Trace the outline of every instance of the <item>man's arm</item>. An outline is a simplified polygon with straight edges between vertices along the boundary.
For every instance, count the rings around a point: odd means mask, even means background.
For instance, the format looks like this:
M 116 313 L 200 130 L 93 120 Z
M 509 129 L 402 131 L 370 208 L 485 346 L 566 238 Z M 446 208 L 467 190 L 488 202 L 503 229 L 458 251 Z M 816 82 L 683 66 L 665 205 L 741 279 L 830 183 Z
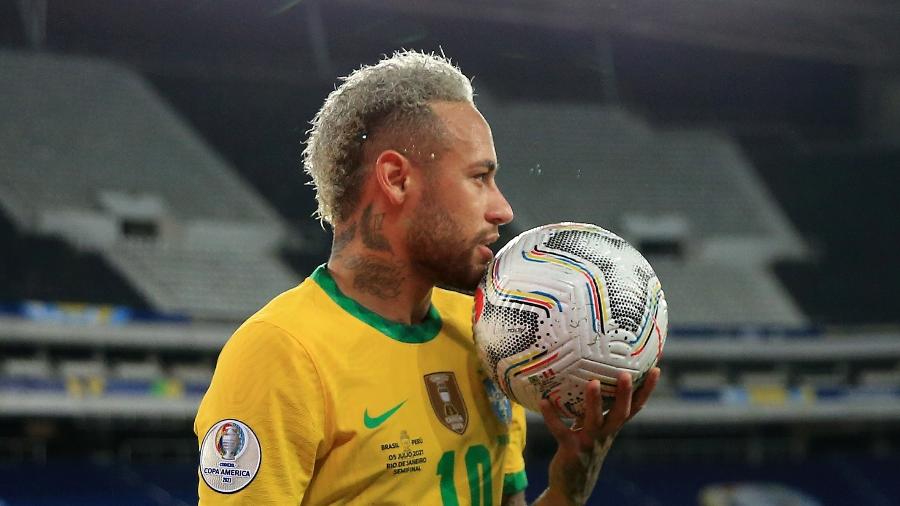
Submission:
M 512 495 L 507 495 L 503 496 L 502 506 L 527 506 L 527 503 L 524 490 Z
M 653 368 L 649 373 L 642 387 L 634 392 L 630 374 L 622 373 L 617 379 L 617 391 L 613 406 L 605 416 L 602 412 L 602 404 L 600 382 L 596 380 L 589 383 L 586 389 L 586 416 L 570 427 L 563 422 L 547 400 L 541 401 L 541 409 L 546 425 L 558 443 L 558 449 L 549 466 L 549 486 L 535 502 L 534 506 L 580 505 L 585 504 L 593 490 L 603 463 L 616 435 L 623 425 L 643 408 L 659 380 L 660 368 Z M 503 497 L 503 506 L 526 506 L 525 494 L 521 493 Z
M 212 382 L 198 410 L 195 427 L 201 449 L 207 446 L 211 449 L 202 454 L 198 487 L 199 504 L 300 504 L 314 468 L 317 449 L 324 438 L 324 393 L 312 359 L 298 340 L 280 328 L 265 322 L 251 322 L 241 326 L 227 343 L 219 356 Z M 244 433 L 241 439 L 248 450 L 227 460 L 218 449 L 221 438 L 214 429 L 227 420 L 239 422 Z M 250 443 L 256 446 L 256 452 L 250 452 Z M 225 475 L 222 469 L 238 474 Z

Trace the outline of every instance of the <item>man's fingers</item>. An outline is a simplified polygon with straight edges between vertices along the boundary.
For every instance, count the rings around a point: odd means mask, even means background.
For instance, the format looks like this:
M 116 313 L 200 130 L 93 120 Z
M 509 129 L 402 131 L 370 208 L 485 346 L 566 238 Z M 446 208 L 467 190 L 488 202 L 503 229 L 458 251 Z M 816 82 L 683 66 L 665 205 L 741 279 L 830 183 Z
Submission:
M 603 416 L 602 425 L 598 426 L 592 435 L 596 439 L 605 438 L 617 432 L 628 418 L 630 416 L 632 396 L 632 380 L 630 374 L 626 373 L 620 373 L 617 378 L 616 395 L 612 408 Z
M 661 371 L 658 367 L 654 367 L 648 372 L 644 382 L 641 386 L 635 393 L 632 405 L 631 416 L 634 416 L 646 403 L 659 381 L 660 377 Z
M 596 428 L 602 427 L 603 421 L 603 411 L 601 391 L 601 384 L 599 380 L 592 380 L 585 386 L 585 414 L 582 427 L 587 428 L 590 432 L 594 432 Z
M 570 431 L 569 429 L 559 416 L 549 400 L 542 399 L 539 406 L 546 425 L 551 433 L 556 438 L 558 442 L 562 442 Z
M 579 429 L 584 428 L 589 436 L 594 439 L 601 439 L 613 435 L 632 417 L 643 408 L 658 383 L 660 376 L 660 368 L 654 367 L 648 373 L 641 387 L 635 391 L 631 374 L 622 372 L 617 378 L 616 393 L 612 408 L 604 415 L 601 383 L 597 380 L 590 381 L 585 388 L 585 417 L 575 422 Z M 548 428 L 557 440 L 562 442 L 570 435 L 575 427 L 567 427 L 548 399 L 543 399 L 540 404 L 540 409 Z

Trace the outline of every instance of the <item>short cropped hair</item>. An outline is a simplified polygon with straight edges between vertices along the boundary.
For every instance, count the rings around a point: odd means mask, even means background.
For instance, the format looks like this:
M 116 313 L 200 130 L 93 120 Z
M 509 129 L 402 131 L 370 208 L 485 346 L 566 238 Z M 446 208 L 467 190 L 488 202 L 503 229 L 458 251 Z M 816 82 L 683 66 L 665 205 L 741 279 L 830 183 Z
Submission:
M 347 219 L 355 209 L 364 180 L 367 146 L 377 146 L 383 149 L 396 149 L 414 157 L 428 150 L 432 158 L 436 157 L 442 143 L 443 124 L 428 105 L 431 101 L 474 102 L 471 82 L 444 56 L 413 51 L 399 51 L 371 66 L 363 66 L 342 79 L 343 83 L 330 94 L 312 121 L 303 155 L 304 170 L 311 176 L 316 192 L 318 218 L 333 225 Z

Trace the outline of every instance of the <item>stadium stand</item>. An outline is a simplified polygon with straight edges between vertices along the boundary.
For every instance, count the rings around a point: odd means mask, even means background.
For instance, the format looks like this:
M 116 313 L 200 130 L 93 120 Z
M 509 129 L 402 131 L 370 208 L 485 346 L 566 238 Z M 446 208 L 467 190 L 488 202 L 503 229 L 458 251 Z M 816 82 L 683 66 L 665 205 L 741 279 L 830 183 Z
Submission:
M 43 393 L 56 394 L 65 392 L 65 381 L 58 377 L 46 357 L 22 358 L 11 357 L 6 359 L 2 364 L 2 375 L 0 375 L 0 391 L 7 393 L 39 395 Z
M 267 204 L 247 188 L 239 178 L 156 94 L 141 77 L 127 69 L 102 60 L 7 51 L 0 51 L 0 89 L 3 95 L 1 151 L 4 203 L 12 209 L 18 221 L 27 225 L 39 223 L 41 214 L 64 209 L 79 210 L 92 209 L 98 204 L 99 192 L 111 190 L 152 194 L 164 200 L 167 211 L 180 220 L 213 219 L 226 221 L 275 222 Z
M 175 312 L 186 312 L 194 317 L 228 319 L 250 314 L 269 300 L 272 296 L 285 290 L 297 282 L 296 275 L 269 252 L 242 248 L 240 240 L 224 249 L 186 247 L 181 245 L 162 246 L 138 240 L 120 242 L 107 249 L 108 258 L 140 286 L 149 299 L 157 302 L 158 310 Z
M 778 263 L 775 270 L 781 282 L 792 292 L 797 303 L 810 318 L 820 322 L 838 324 L 895 323 L 897 314 L 894 302 L 886 291 L 900 271 L 889 259 L 900 253 L 900 236 L 896 232 L 897 217 L 900 213 L 900 202 L 895 195 L 896 170 L 900 163 L 900 148 L 878 146 L 815 148 L 794 143 L 771 148 L 772 143 L 746 142 L 755 166 L 803 234 L 813 244 L 816 255 L 805 261 L 786 261 Z
M 245 316 L 272 295 L 291 286 L 297 278 L 277 257 L 278 246 L 289 232 L 276 213 L 150 89 L 137 74 L 103 61 L 0 51 L 0 92 L 4 97 L 0 110 L 0 202 L 16 226 L 31 233 L 58 235 L 76 247 L 101 253 L 156 309 L 188 313 L 195 317 L 235 319 Z
M 777 253 L 799 253 L 802 247 L 790 226 L 733 142 L 722 134 L 699 130 L 656 131 L 640 118 L 616 106 L 573 104 L 503 102 L 480 95 L 478 104 L 492 119 L 492 130 L 507 177 L 501 181 L 511 199 L 521 193 L 533 198 L 537 189 L 552 192 L 542 199 L 555 203 L 554 207 L 522 204 L 518 217 L 530 223 L 574 215 L 578 218 L 603 216 L 610 223 L 618 223 L 625 214 L 640 212 L 656 216 L 673 212 L 683 213 L 690 222 L 692 235 L 705 239 L 726 236 L 763 236 L 769 239 L 769 248 Z M 557 208 L 556 203 L 573 208 Z
M 634 506 L 673 506 L 696 505 L 702 492 L 713 484 L 724 484 L 733 487 L 743 484 L 776 484 L 802 493 L 822 506 L 844 506 L 852 504 L 864 504 L 874 506 L 892 506 L 899 491 L 891 473 L 899 463 L 896 458 L 851 458 L 829 457 L 817 462 L 800 464 L 789 460 L 762 466 L 729 459 L 695 459 L 687 463 L 664 461 L 652 463 L 613 458 L 606 465 L 597 486 L 603 493 L 604 502 Z M 9 504 L 48 505 L 62 504 L 81 505 L 145 504 L 150 505 L 179 505 L 196 503 L 196 489 L 193 480 L 195 469 L 190 465 L 143 464 L 138 466 L 123 466 L 73 461 L 43 465 L 0 466 L 3 473 L 0 488 L 10 491 L 3 497 Z M 33 482 L 33 476 L 64 476 L 68 478 L 57 478 L 57 486 L 48 488 L 41 482 Z M 529 490 L 529 499 L 533 499 L 547 483 L 536 475 Z M 548 464 L 532 454 L 536 466 Z M 78 472 L 72 473 L 72 466 L 77 466 Z M 649 475 L 658 479 L 645 479 Z
M 196 504 L 196 443 L 189 424 L 211 378 L 215 357 L 235 323 L 279 291 L 298 281 L 313 262 L 301 252 L 289 260 L 293 273 L 275 256 L 281 242 L 301 240 L 137 75 L 118 66 L 90 59 L 0 51 L 0 95 L 0 138 L 0 301 L 69 300 L 114 306 L 16 305 L 15 317 L 0 316 L 0 426 L 8 436 L 0 438 L 0 504 Z M 805 246 L 729 136 L 708 130 L 662 130 L 621 106 L 518 102 L 482 95 L 478 99 L 492 124 L 503 169 L 498 176 L 518 215 L 511 232 L 551 221 L 579 219 L 607 226 L 649 251 L 672 305 L 674 331 L 664 357 L 665 376 L 651 405 L 626 429 L 598 484 L 605 502 L 634 505 L 692 505 L 707 486 L 732 482 L 773 483 L 808 493 L 822 505 L 890 505 L 900 492 L 892 473 L 900 464 L 891 452 L 900 445 L 892 431 L 900 417 L 900 353 L 895 334 L 865 331 L 842 337 L 803 325 L 808 321 L 770 270 L 773 261 L 804 258 Z M 536 417 L 528 456 L 531 499 L 543 488 L 549 454 Z M 808 266 L 783 278 L 802 288 L 833 277 L 824 267 L 810 274 Z M 849 457 L 830 456 L 833 434 L 845 430 Z M 829 300 L 815 311 L 840 311 L 842 303 L 821 290 L 807 290 Z M 815 176 L 817 159 L 793 173 L 780 178 Z M 838 273 L 830 286 L 860 279 Z M 129 310 L 150 307 L 149 319 Z M 172 322 L 169 312 L 189 316 Z
M 4 477 L 0 483 L 4 505 L 52 506 L 63 504 L 75 506 L 116 506 L 124 504 L 139 506 L 181 506 L 197 502 L 195 488 L 188 485 L 182 475 L 192 477 L 193 469 L 189 466 L 176 466 L 176 470 L 164 465 L 143 465 L 136 469 L 116 465 L 72 459 L 50 464 L 34 464 L 11 466 L 0 465 Z M 34 476 L 54 476 L 54 486 L 49 487 L 41 480 L 35 480 Z M 167 485 L 175 494 L 156 485 L 155 481 L 166 481 Z M 172 488 L 170 483 L 180 483 L 182 487 Z M 149 479 L 141 477 L 153 475 Z
M 899 463 L 897 457 L 847 457 L 832 455 L 813 460 L 799 460 L 783 454 L 778 458 L 766 459 L 764 464 L 750 462 L 740 453 L 752 453 L 738 441 L 715 441 L 721 447 L 730 447 L 732 454 L 717 452 L 705 454 L 697 451 L 696 441 L 688 440 L 678 445 L 670 443 L 672 455 L 657 454 L 634 458 L 621 451 L 605 464 L 596 487 L 602 494 L 602 503 L 636 506 L 710 506 L 714 504 L 763 506 L 787 504 L 798 506 L 830 506 L 865 505 L 893 506 L 900 493 L 896 480 L 883 478 Z M 798 502 L 796 497 L 786 502 L 778 502 L 775 496 L 759 496 L 751 502 L 701 503 L 701 495 L 714 486 L 735 488 L 742 485 L 768 485 L 792 491 L 816 502 Z M 528 497 L 532 501 L 547 484 L 543 476 L 530 477 Z M 548 464 L 538 451 L 525 457 L 539 466 Z
M 724 135 L 707 131 L 656 131 L 639 118 L 618 107 L 582 104 L 507 102 L 480 95 L 479 105 L 493 121 L 492 128 L 504 168 L 497 177 L 518 216 L 511 226 L 519 231 L 555 221 L 586 221 L 610 228 L 643 250 L 646 242 L 673 241 L 672 247 L 663 249 L 665 259 L 651 258 L 666 291 L 676 302 L 672 310 L 679 324 L 756 322 L 798 325 L 807 320 L 768 268 L 775 259 L 803 257 L 806 248 L 733 141 Z M 652 222 L 673 224 L 668 233 L 629 225 Z
M 702 323 L 731 325 L 736 324 L 800 324 L 806 320 L 795 306 L 790 295 L 778 281 L 776 277 L 760 267 L 751 264 L 739 265 L 724 261 L 684 261 L 667 258 L 653 258 L 653 267 L 662 282 L 668 298 L 674 301 L 672 311 L 677 314 L 677 323 L 682 324 Z
M 0 209 L 0 302 L 17 302 L 23 300 L 75 301 L 96 304 L 113 303 L 126 305 L 133 308 L 147 308 L 147 302 L 100 254 L 72 247 L 68 242 L 57 237 L 47 237 L 20 231 Z

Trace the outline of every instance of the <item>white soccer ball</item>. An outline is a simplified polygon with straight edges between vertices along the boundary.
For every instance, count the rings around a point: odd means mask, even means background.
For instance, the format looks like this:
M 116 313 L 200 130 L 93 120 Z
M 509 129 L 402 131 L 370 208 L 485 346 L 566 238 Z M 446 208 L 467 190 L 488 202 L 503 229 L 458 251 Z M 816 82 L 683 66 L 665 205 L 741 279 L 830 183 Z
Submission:
M 540 227 L 524 232 L 504 246 L 489 265 L 475 294 L 474 333 L 479 356 L 486 369 L 507 397 L 536 412 L 541 399 L 548 398 L 563 417 L 583 416 L 585 386 L 591 379 L 601 380 L 605 410 L 609 407 L 615 394 L 616 376 L 623 371 L 630 373 L 635 386 L 641 385 L 645 375 L 659 361 L 666 338 L 668 322 L 667 304 L 659 280 L 645 258 L 622 238 L 598 226 L 578 223 L 559 223 Z

